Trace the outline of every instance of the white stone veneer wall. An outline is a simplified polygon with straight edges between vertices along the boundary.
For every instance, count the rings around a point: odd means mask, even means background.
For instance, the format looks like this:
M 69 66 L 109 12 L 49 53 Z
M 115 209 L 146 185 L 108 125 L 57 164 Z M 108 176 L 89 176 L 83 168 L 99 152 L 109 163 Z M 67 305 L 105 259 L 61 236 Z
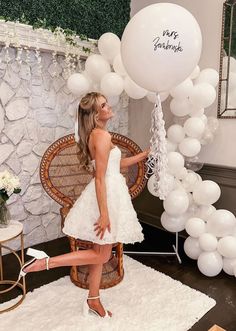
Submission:
M 30 51 L 29 61 L 26 61 L 26 54 L 23 54 L 25 60 L 20 65 L 16 60 L 16 51 L 13 47 L 9 51 L 11 60 L 6 64 L 3 59 L 0 64 L 0 166 L 0 171 L 8 170 L 20 177 L 22 192 L 11 196 L 8 203 L 12 219 L 23 222 L 25 247 L 57 238 L 62 236 L 60 225 L 59 205 L 46 194 L 40 182 L 39 173 L 40 160 L 47 147 L 60 137 L 74 132 L 74 121 L 75 113 L 79 100 L 71 94 L 66 86 L 65 64 L 63 56 L 57 56 L 57 64 L 55 68 L 50 53 L 42 53 L 42 70 L 40 76 L 34 51 Z M 109 130 L 128 135 L 128 99 L 125 94 L 121 96 L 119 104 L 113 108 L 116 115 L 109 125 Z M 17 240 L 9 245 L 16 249 L 20 248 Z M 5 49 L 1 49 L 0 58 L 4 58 Z

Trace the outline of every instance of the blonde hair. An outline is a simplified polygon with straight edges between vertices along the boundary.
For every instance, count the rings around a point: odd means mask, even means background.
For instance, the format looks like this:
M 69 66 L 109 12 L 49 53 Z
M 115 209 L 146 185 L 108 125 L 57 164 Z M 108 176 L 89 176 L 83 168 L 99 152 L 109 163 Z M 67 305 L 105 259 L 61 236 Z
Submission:
M 95 127 L 99 127 L 98 122 L 98 110 L 99 106 L 98 98 L 103 97 L 106 99 L 104 95 L 96 92 L 90 92 L 85 95 L 81 100 L 78 109 L 78 129 L 79 141 L 77 144 L 78 150 L 78 154 L 80 165 L 83 169 L 89 170 L 90 168 L 91 158 L 88 146 L 89 138 L 92 131 Z

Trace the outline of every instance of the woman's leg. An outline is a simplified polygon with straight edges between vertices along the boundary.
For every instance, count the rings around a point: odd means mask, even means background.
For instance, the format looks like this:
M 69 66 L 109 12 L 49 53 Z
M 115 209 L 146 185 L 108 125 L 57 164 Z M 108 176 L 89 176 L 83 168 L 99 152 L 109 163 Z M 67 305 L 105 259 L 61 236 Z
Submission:
M 97 245 L 91 249 L 85 250 L 81 250 L 53 257 L 49 258 L 49 269 L 64 266 L 90 265 L 91 264 L 102 264 L 106 262 L 110 257 L 110 255 L 108 247 L 111 247 L 111 244 L 104 245 Z M 37 260 L 33 263 L 28 266 L 23 270 L 26 272 L 34 272 L 46 269 L 46 259 L 40 259 L 42 260 Z
M 89 293 L 88 297 L 94 297 L 99 296 L 99 291 L 102 273 L 103 264 L 91 264 L 93 265 L 89 265 Z M 88 303 L 89 307 L 97 311 L 101 316 L 105 316 L 105 311 L 99 299 L 94 299 L 92 300 L 88 300 Z M 112 245 L 106 245 L 106 246 L 103 252 L 107 258 L 108 255 L 110 257 L 111 253 Z M 100 249 L 100 245 L 96 244 L 94 244 L 94 249 L 99 251 Z M 108 313 L 110 316 L 112 315 L 109 311 Z

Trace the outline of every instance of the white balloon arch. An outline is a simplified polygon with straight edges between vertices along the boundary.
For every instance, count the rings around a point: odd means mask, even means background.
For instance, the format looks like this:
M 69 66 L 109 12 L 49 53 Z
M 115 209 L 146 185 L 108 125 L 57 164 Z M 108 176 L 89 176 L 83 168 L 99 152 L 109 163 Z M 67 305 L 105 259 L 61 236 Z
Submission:
M 222 269 L 228 274 L 236 276 L 236 220 L 234 215 L 226 209 L 216 210 L 213 204 L 219 199 L 221 192 L 219 185 L 211 180 L 203 180 L 195 171 L 200 170 L 203 165 L 198 159 L 198 155 L 202 147 L 212 142 L 219 126 L 217 118 L 207 116 L 207 108 L 212 105 L 216 97 L 216 88 L 219 78 L 217 71 L 211 68 L 200 69 L 198 65 L 201 49 L 201 33 L 195 18 L 185 9 L 177 5 L 164 3 L 148 6 L 135 15 L 128 24 L 123 34 L 122 41 L 114 34 L 109 32 L 102 35 L 98 41 L 98 49 L 100 54 L 93 54 L 88 57 L 85 63 L 85 70 L 80 73 L 75 73 L 70 76 L 67 84 L 70 91 L 80 98 L 89 91 L 97 90 L 103 93 L 108 99 L 112 106 L 118 103 L 120 94 L 124 91 L 132 98 L 139 99 L 146 97 L 149 102 L 157 104 L 156 92 L 159 92 L 159 114 L 156 105 L 152 117 L 152 128 L 151 153 L 149 160 L 153 160 L 160 151 L 155 146 L 162 140 L 162 147 L 161 151 L 163 159 L 157 158 L 158 162 L 167 161 L 162 185 L 169 187 L 164 196 L 164 211 L 161 217 L 161 225 L 170 232 L 179 232 L 185 229 L 189 235 L 184 244 L 185 253 L 191 258 L 197 260 L 198 269 L 205 275 L 211 277 L 220 273 Z M 161 102 L 169 97 L 170 109 L 173 115 L 175 123 L 170 126 L 165 136 L 164 122 L 160 110 Z M 147 188 L 152 195 L 160 197 L 160 193 L 157 189 L 157 182 L 155 173 L 149 178 Z

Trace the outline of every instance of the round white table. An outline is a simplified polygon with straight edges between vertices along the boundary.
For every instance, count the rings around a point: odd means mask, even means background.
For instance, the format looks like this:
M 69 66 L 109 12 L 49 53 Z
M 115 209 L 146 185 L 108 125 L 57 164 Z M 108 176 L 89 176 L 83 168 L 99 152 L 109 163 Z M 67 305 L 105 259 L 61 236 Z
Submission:
M 0 313 L 2 313 L 11 310 L 19 305 L 24 300 L 26 293 L 25 277 L 23 277 L 19 280 L 10 280 L 4 279 L 3 261 L 2 256 L 2 248 L 6 249 L 16 257 L 18 261 L 21 268 L 24 263 L 24 253 L 23 230 L 23 226 L 20 222 L 16 221 L 11 221 L 7 228 L 0 228 L 0 285 L 9 285 L 9 287 L 5 289 L 0 291 L 0 295 L 4 293 L 9 292 L 17 286 L 22 290 L 22 294 L 18 300 L 9 306 L 4 303 L 4 309 L 0 309 Z M 7 242 L 17 238 L 19 236 L 21 247 L 21 251 L 20 256 L 12 249 L 4 244 Z

